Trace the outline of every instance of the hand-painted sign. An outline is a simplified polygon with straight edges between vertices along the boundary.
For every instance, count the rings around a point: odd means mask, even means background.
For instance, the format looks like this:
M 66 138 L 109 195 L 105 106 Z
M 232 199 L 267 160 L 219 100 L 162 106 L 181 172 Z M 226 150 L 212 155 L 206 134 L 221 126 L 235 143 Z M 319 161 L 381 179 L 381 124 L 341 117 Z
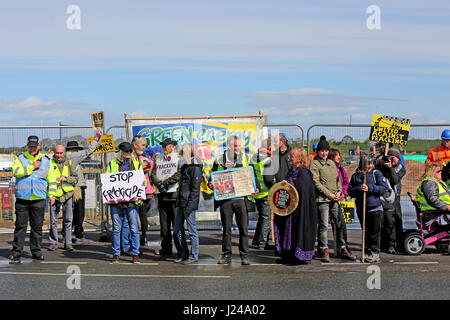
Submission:
M 283 181 L 276 184 L 269 190 L 268 199 L 269 205 L 272 211 L 276 214 L 281 216 L 285 216 L 290 214 L 295 211 L 298 205 L 299 200 L 299 196 L 297 191 L 295 187 L 285 181 Z
M 94 154 L 104 153 L 109 152 L 114 152 L 115 150 L 114 140 L 113 135 L 102 135 L 100 144 L 97 147 L 93 153 Z M 88 146 L 94 139 L 94 137 L 89 137 L 87 141 L 88 141 Z
M 159 180 L 163 181 L 169 178 L 177 172 L 178 168 L 178 154 L 174 152 L 166 155 L 162 154 L 158 154 L 156 157 L 156 165 L 154 169 L 156 171 L 156 175 Z M 175 192 L 177 189 L 177 183 L 171 185 L 167 191 L 168 192 Z M 160 189 L 156 189 L 155 192 L 156 194 L 160 193 Z
M 410 128 L 411 120 L 409 119 L 390 116 L 374 114 L 372 124 L 369 141 L 380 141 L 391 144 L 397 144 L 404 147 L 407 143 Z
M 122 202 L 133 202 L 139 200 L 145 200 L 146 197 L 144 183 L 144 172 L 141 170 L 135 170 L 133 171 L 127 171 L 101 174 L 102 192 L 102 199 L 104 204 L 108 204 Z
M 250 195 L 256 191 L 256 187 L 253 169 L 251 166 L 245 166 L 247 167 L 236 168 L 212 172 L 211 175 L 211 181 L 214 186 L 214 197 L 216 201 L 240 197 L 242 197 Z
M 91 114 L 91 116 L 94 130 L 95 129 L 100 129 L 104 127 L 104 119 L 103 112 L 95 112 Z
M 355 206 L 355 202 L 353 201 L 339 201 L 339 206 L 340 204 L 341 211 L 344 217 L 346 225 L 347 224 L 351 224 L 354 222 Z

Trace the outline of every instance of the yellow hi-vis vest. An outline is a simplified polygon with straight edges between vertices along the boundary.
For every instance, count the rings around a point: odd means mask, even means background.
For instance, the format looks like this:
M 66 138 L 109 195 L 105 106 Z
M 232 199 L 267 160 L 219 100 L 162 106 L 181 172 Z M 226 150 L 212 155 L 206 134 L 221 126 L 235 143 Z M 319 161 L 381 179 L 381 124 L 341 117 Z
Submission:
M 430 180 L 438 184 L 439 190 L 439 199 L 444 202 L 448 204 L 450 204 L 450 195 L 446 190 L 443 185 L 443 182 L 440 182 L 435 179 L 431 178 L 428 178 L 423 180 L 416 192 L 416 196 L 421 212 L 425 211 L 434 210 L 438 210 L 438 209 L 430 205 L 427 201 L 422 191 L 422 186 L 424 181 L 429 180 Z
M 254 169 L 257 181 L 258 180 L 260 187 L 259 193 L 255 196 L 253 198 L 257 199 L 261 199 L 267 197 L 269 192 L 269 188 L 265 185 L 263 175 L 264 167 L 265 163 L 269 161 L 271 157 L 268 157 L 263 160 L 253 165 L 255 170 Z M 252 196 L 248 196 L 249 200 L 251 200 Z
M 72 166 L 72 161 L 70 160 L 65 162 L 63 168 L 62 172 L 60 172 L 57 162 L 54 161 L 54 159 L 51 159 L 51 165 L 50 165 L 48 181 L 49 181 L 48 197 L 54 198 L 58 198 L 62 197 L 64 193 L 67 193 L 74 190 L 74 186 L 66 181 L 64 181 L 59 184 L 57 184 L 58 179 L 62 177 L 68 178 L 70 174 L 70 170 L 69 166 Z

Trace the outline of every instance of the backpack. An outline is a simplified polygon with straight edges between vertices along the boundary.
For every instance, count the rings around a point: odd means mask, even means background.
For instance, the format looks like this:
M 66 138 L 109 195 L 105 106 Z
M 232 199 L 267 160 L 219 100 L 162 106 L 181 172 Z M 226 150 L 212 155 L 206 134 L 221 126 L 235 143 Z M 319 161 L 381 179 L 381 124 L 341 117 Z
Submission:
M 395 192 L 391 186 L 389 180 L 385 178 L 384 178 L 387 184 L 388 188 L 388 190 L 381 196 L 380 197 L 381 202 L 384 209 L 393 209 L 393 205 L 395 201 Z M 377 170 L 373 170 L 373 174 L 375 182 L 378 183 L 376 179 L 375 171 L 379 171 Z

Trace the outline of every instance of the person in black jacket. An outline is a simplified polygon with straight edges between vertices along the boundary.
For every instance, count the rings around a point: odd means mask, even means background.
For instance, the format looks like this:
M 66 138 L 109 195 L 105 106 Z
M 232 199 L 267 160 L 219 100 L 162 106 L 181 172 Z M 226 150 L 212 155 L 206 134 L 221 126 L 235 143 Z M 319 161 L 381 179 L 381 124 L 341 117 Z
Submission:
M 291 151 L 291 147 L 289 146 L 288 141 L 285 135 L 281 133 L 274 137 L 272 148 L 271 159 L 272 163 L 269 170 L 265 174 L 265 181 L 266 185 L 269 189 L 275 184 L 284 180 L 289 172 L 292 168 L 291 164 L 289 161 L 289 155 Z
M 401 180 L 406 173 L 406 169 L 400 162 L 400 154 L 398 150 L 394 149 L 390 149 L 386 157 L 381 157 L 376 166 L 376 169 L 380 170 L 383 175 L 389 182 L 395 193 L 395 200 L 393 205 L 384 208 L 382 223 L 382 245 L 385 244 L 388 254 L 395 254 L 396 251 L 401 249 L 403 231 L 402 214 L 400 201 L 401 185 Z
M 175 260 L 175 263 L 188 264 L 198 262 L 199 254 L 199 237 L 196 226 L 195 214 L 198 207 L 200 196 L 200 186 L 202 179 L 202 160 L 198 157 L 196 149 L 193 144 L 187 143 L 181 146 L 179 167 L 180 169 L 180 177 L 178 193 L 176 201 L 176 207 L 177 209 L 175 219 L 173 235 L 174 241 L 179 255 L 179 259 Z M 187 245 L 184 226 L 184 221 L 186 221 L 191 244 L 191 250 L 189 251 Z
M 374 159 L 364 154 L 361 156 L 359 165 L 357 171 L 352 175 L 348 190 L 348 194 L 355 199 L 357 213 L 362 229 L 364 218 L 363 220 L 364 193 L 366 193 L 365 220 L 365 235 L 366 243 L 364 257 L 367 262 L 380 262 L 379 256 L 381 237 L 381 222 L 383 211 L 382 203 L 380 197 L 388 190 L 388 186 L 384 177 L 379 170 L 374 170 Z

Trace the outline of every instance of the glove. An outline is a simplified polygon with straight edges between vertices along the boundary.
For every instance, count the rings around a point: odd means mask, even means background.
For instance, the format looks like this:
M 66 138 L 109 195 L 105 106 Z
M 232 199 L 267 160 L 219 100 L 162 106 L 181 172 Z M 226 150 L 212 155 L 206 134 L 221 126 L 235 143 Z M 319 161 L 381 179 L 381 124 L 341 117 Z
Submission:
M 163 193 L 166 193 L 167 192 L 167 188 L 165 187 L 164 183 L 160 181 L 161 182 L 158 182 L 156 186 L 157 186 L 158 190 Z

